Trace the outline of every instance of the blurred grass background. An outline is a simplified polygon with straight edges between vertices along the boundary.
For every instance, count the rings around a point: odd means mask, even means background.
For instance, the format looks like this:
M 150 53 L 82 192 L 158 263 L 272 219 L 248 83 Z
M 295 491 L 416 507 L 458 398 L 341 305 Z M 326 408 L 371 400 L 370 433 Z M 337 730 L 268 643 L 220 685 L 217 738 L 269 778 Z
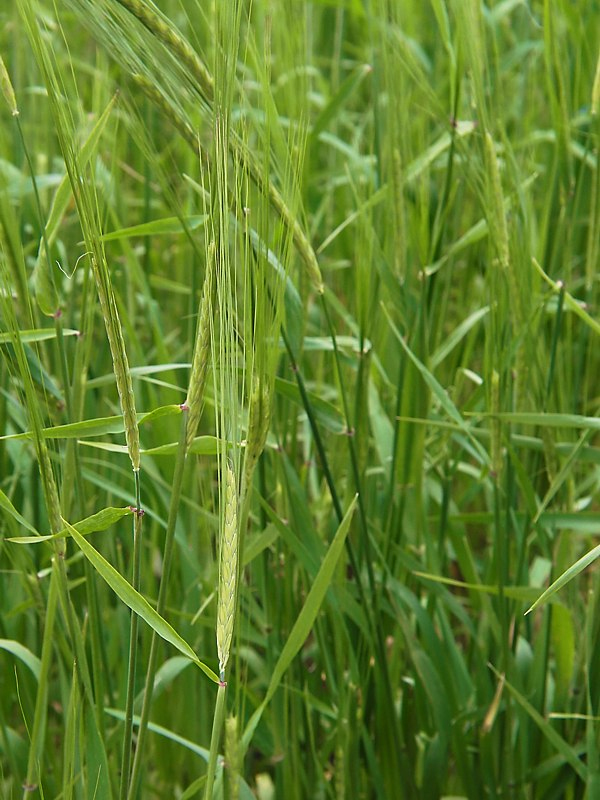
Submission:
M 0 110 L 0 264 L 2 277 L 0 439 L 0 795 L 4 798 L 186 798 L 197 796 L 280 798 L 600 798 L 598 577 L 593 549 L 600 524 L 598 254 L 599 248 L 598 137 L 600 4 L 596 3 L 455 0 L 291 3 L 286 0 L 202 4 L 194 0 L 68 0 L 56 4 L 19 0 L 0 9 L 0 51 L 14 92 Z M 130 628 L 130 610 L 140 593 L 172 627 L 214 673 L 219 671 L 215 635 L 227 467 L 237 475 L 240 569 L 221 739 L 216 686 L 160 633 L 152 656 L 150 627 Z M 130 509 L 139 506 L 129 458 L 107 317 L 122 335 L 142 451 L 138 596 Z M 195 341 L 207 366 L 197 437 L 179 445 Z M 145 679 L 154 685 L 147 736 L 139 728 Z M 540 592 L 562 575 L 565 587 L 525 617 Z M 109 573 L 61 520 L 67 520 L 117 572 Z M 206 776 L 211 739 L 219 752 L 214 789 Z M 196 326 L 203 285 L 210 300 L 210 321 Z M 123 721 L 128 696 L 134 711 L 132 738 Z M 133 779 L 122 766 L 132 739 Z M 569 569 L 590 552 L 588 569 Z M 173 536 L 172 569 L 163 544 Z

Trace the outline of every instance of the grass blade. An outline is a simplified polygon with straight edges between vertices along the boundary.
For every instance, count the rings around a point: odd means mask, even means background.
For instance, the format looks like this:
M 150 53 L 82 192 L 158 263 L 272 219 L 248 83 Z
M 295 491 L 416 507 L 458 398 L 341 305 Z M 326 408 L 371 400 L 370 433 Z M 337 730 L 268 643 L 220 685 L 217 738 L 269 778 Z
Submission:
M 215 683 L 219 683 L 219 678 L 208 666 L 201 662 L 191 647 L 175 630 L 145 599 L 72 525 L 64 521 L 70 535 L 98 573 L 106 582 L 114 592 L 132 611 L 140 617 L 162 638 L 173 646 L 192 661 Z

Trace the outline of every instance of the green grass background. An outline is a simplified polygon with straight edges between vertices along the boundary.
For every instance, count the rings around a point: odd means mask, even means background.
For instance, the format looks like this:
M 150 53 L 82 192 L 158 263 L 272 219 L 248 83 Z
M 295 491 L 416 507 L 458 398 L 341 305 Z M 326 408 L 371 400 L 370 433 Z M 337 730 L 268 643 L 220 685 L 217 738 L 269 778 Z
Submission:
M 0 127 L 0 798 L 16 798 L 389 798 L 600 798 L 600 621 L 595 539 L 600 529 L 600 380 L 598 138 L 600 134 L 600 3 L 563 0 L 376 0 L 314 1 L 86 0 L 22 1 L 0 5 L 0 54 L 5 64 Z M 224 475 L 230 467 L 237 480 L 234 633 L 225 686 L 216 687 L 219 562 L 227 516 Z M 199 427 L 190 434 L 185 403 L 195 347 L 204 362 Z M 138 434 L 142 450 L 140 475 L 131 470 L 132 443 Z M 203 285 L 210 313 L 198 322 Z M 553 581 L 545 601 L 525 613 Z

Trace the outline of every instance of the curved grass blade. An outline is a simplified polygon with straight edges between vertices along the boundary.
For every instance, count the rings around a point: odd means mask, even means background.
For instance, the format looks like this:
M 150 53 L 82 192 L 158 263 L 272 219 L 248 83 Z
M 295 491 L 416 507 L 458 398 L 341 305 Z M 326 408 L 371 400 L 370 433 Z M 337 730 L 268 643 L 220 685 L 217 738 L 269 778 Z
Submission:
M 444 412 L 453 420 L 472 443 L 483 465 L 489 465 L 489 455 L 475 437 L 470 427 L 450 398 L 448 394 L 432 373 L 418 358 L 409 347 L 398 329 L 393 322 L 387 309 L 383 307 L 384 311 L 391 329 L 404 351 L 421 375 L 432 394 L 436 398 Z
M 228 443 L 210 435 L 195 437 L 190 446 L 187 452 L 199 455 L 215 455 L 221 451 L 219 449 L 223 444 L 228 445 Z M 81 440 L 79 444 L 106 451 L 118 453 L 127 454 L 128 450 L 126 445 L 115 444 L 108 442 L 97 442 Z M 172 442 L 167 444 L 158 446 L 140 451 L 142 455 L 163 456 L 174 456 L 177 452 L 178 443 Z
M 437 583 L 467 590 L 479 592 L 495 596 L 500 595 L 500 588 L 496 585 L 477 584 L 458 580 L 442 576 L 414 570 L 413 574 L 417 577 Z M 505 597 L 521 602 L 530 602 L 532 597 L 537 596 L 537 591 L 534 587 L 528 586 L 503 586 L 502 591 Z
M 489 663 L 490 668 L 498 678 L 504 679 L 504 685 L 520 706 L 524 709 L 541 731 L 550 743 L 556 750 L 574 770 L 584 783 L 586 784 L 588 777 L 588 770 L 585 764 L 577 755 L 575 751 L 552 726 L 531 704 L 518 690 L 502 677 L 500 673 Z
M 132 507 L 128 506 L 126 507 L 108 507 L 74 524 L 73 527 L 81 534 L 85 536 L 97 532 L 106 530 L 124 517 L 133 513 Z M 68 528 L 64 528 L 56 534 L 21 537 L 11 537 L 6 540 L 18 544 L 36 544 L 40 542 L 50 541 L 57 538 L 63 538 L 70 534 Z
M 55 328 L 41 328 L 37 329 L 19 331 L 19 337 L 22 342 L 26 343 L 39 342 L 51 339 L 55 339 L 57 335 Z M 0 334 L 0 344 L 11 344 L 13 339 L 13 334 L 4 332 Z M 66 328 L 62 330 L 62 336 L 71 336 L 80 335 L 80 331 L 73 329 Z
M 7 514 L 28 530 L 37 536 L 39 535 L 36 529 L 20 514 L 6 495 L 1 489 L 0 492 L 0 509 L 4 510 Z
M 111 417 L 97 418 L 45 428 L 41 431 L 45 439 L 79 439 L 101 435 L 122 433 L 125 429 L 125 425 L 123 415 L 116 415 Z M 137 421 L 139 425 L 164 417 L 183 413 L 180 406 L 175 404 L 162 406 L 150 412 L 137 414 Z M 20 433 L 0 436 L 0 440 L 17 439 L 31 439 L 34 435 L 32 430 Z
M 186 232 L 186 230 L 192 231 L 202 226 L 208 218 L 207 214 L 189 216 L 185 218 L 185 226 L 178 217 L 164 218 L 117 230 L 104 234 L 100 237 L 101 241 L 107 242 L 136 236 L 140 237 L 167 234 L 181 234 Z
M 593 548 L 593 549 L 583 556 L 560 575 L 537 599 L 525 613 L 526 615 L 547 601 L 558 591 L 600 556 L 600 544 Z
M 4 639 L 0 639 L 0 650 L 10 653 L 24 663 L 39 681 L 41 671 L 41 660 L 22 644 L 14 640 Z
M 199 659 L 191 647 L 164 618 L 160 616 L 142 595 L 134 589 L 131 585 L 75 528 L 64 520 L 65 525 L 73 539 L 98 573 L 123 602 L 135 613 L 139 616 L 160 636 L 192 661 L 215 683 L 219 683 L 219 678 L 212 670 Z

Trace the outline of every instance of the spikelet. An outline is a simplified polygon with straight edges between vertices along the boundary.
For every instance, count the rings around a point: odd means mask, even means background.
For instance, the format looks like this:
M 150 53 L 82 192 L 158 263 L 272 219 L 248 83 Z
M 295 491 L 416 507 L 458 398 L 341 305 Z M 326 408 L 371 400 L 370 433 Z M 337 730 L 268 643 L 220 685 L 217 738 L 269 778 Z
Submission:
M 9 74 L 1 55 L 0 56 L 0 89 L 5 98 L 13 116 L 19 116 L 19 111 L 17 105 L 16 97 Z
M 233 634 L 236 600 L 239 548 L 238 525 L 238 500 L 236 480 L 232 463 L 228 460 L 226 465 L 224 505 L 222 516 L 222 524 L 220 554 L 219 584 L 216 633 L 220 675 L 221 680 L 224 681 L 226 668 L 229 658 Z
M 320 295 L 324 294 L 324 284 L 320 268 L 313 248 L 304 231 L 298 222 L 292 215 L 290 210 L 273 184 L 269 182 L 267 189 L 268 196 L 272 206 L 278 213 L 284 223 L 290 230 L 294 244 L 306 268 L 310 280 L 314 288 Z M 260 175 L 255 172 L 250 163 L 249 170 L 251 175 L 259 187 L 264 191 L 264 183 Z
M 188 70 L 197 83 L 206 100 L 210 102 L 213 98 L 214 90 L 212 77 L 198 55 L 187 41 L 172 24 L 167 23 L 162 16 L 141 0 L 118 0 L 118 2 L 139 20 L 146 28 L 150 32 L 168 48 Z
M 487 131 L 485 137 L 485 150 L 486 170 L 488 178 L 488 201 L 491 212 L 489 222 L 490 231 L 492 235 L 492 241 L 498 252 L 498 258 L 503 269 L 509 269 L 509 240 L 506 221 L 502 188 L 493 139 Z
M 213 287 L 214 282 L 215 246 L 212 242 L 208 249 L 206 270 L 198 316 L 196 338 L 193 357 L 188 392 L 185 405 L 189 408 L 186 437 L 186 453 L 189 449 L 196 434 L 201 414 L 203 397 L 209 360 Z
M 140 468 L 140 451 L 139 434 L 132 382 L 120 321 L 108 275 L 108 268 L 105 262 L 100 270 L 96 257 L 92 255 L 92 265 L 102 313 L 109 343 L 118 393 L 124 421 L 126 443 L 134 472 L 138 472 Z
M 191 148 L 196 151 L 199 147 L 198 136 L 188 121 L 183 114 L 174 104 L 169 102 L 157 86 L 144 75 L 136 72 L 131 74 L 131 77 L 137 86 L 178 131 Z M 205 162 L 207 158 L 202 148 L 200 148 L 200 154 Z
M 324 294 L 324 283 L 315 252 L 305 232 L 272 182 L 264 179 L 261 165 L 241 139 L 232 132 L 229 138 L 229 145 L 234 159 L 242 163 L 261 192 L 268 198 L 270 203 L 290 232 L 295 246 L 305 266 L 310 280 L 315 290 L 320 294 Z M 210 102 L 213 98 L 213 82 L 210 74 L 187 42 L 174 30 L 139 0 L 120 0 L 118 1 L 143 23 L 147 29 L 156 35 L 189 68 L 206 100 Z M 175 126 L 189 145 L 195 150 L 199 150 L 202 160 L 208 163 L 206 154 L 200 145 L 196 134 L 180 113 L 169 103 L 158 89 L 143 75 L 136 73 L 131 77 L 148 97 Z
M 248 429 L 245 453 L 243 481 L 244 495 L 249 491 L 254 470 L 265 445 L 270 423 L 272 392 L 270 383 L 263 377 L 254 376 L 248 414 Z
M 230 147 L 236 158 L 240 160 L 248 170 L 250 176 L 263 195 L 268 198 L 272 207 L 278 214 L 291 235 L 295 247 L 306 268 L 309 279 L 317 292 L 322 295 L 324 291 L 324 283 L 315 252 L 306 234 L 272 181 L 265 179 L 260 163 L 240 138 L 232 134 L 230 141 Z
M 592 115 L 597 116 L 600 106 L 600 54 L 599 54 L 597 63 L 596 67 L 595 76 L 592 89 L 591 110 Z

